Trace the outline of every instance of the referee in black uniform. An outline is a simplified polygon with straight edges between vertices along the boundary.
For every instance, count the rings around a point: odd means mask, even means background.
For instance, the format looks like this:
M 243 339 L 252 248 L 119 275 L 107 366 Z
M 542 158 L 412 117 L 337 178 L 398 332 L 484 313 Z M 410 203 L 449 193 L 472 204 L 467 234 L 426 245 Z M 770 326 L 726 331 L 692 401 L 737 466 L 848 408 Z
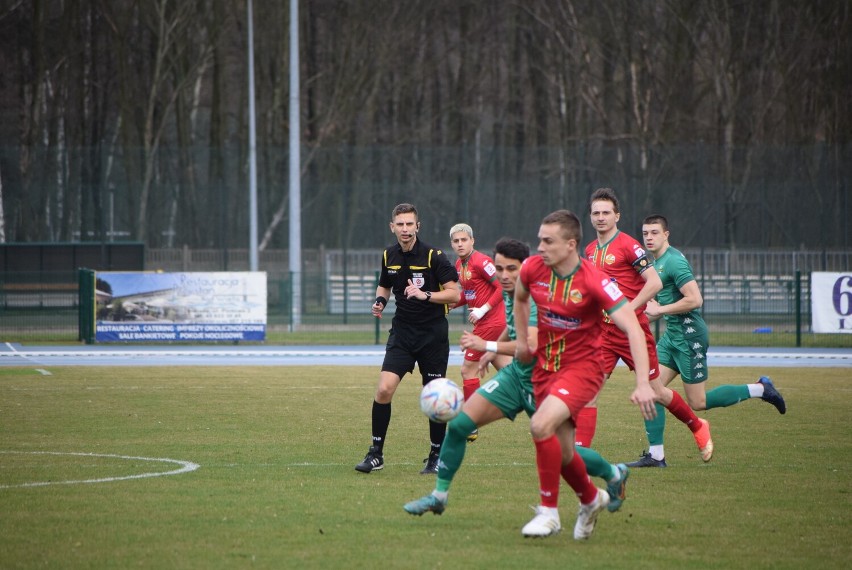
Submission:
M 364 460 L 354 467 L 359 472 L 367 473 L 384 468 L 383 449 L 391 416 L 391 400 L 404 375 L 413 371 L 415 363 L 419 366 L 423 385 L 436 378 L 445 377 L 449 358 L 448 307 L 458 303 L 460 296 L 457 271 L 443 252 L 417 239 L 420 223 L 415 205 L 403 203 L 393 209 L 390 227 L 398 242 L 384 250 L 376 300 L 372 308 L 372 314 L 380 319 L 392 291 L 396 305 L 372 410 L 372 443 Z M 422 474 L 436 474 L 439 452 L 444 439 L 446 424 L 429 421 L 431 447 Z

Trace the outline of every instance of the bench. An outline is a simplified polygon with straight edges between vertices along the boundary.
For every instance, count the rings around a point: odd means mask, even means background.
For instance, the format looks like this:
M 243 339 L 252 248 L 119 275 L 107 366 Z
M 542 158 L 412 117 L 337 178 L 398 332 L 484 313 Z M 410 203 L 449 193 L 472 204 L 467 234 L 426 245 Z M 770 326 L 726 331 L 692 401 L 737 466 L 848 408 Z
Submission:
M 0 306 L 7 309 L 77 308 L 78 304 L 78 284 L 74 283 L 1 283 L 0 288 Z
M 795 310 L 795 285 L 791 276 L 727 275 L 709 275 L 698 279 L 704 301 L 703 310 L 704 314 L 792 314 Z M 803 299 L 808 299 L 809 285 L 807 278 L 801 281 Z
M 365 275 L 330 275 L 327 282 L 328 308 L 330 314 L 369 314 L 375 300 L 376 286 L 375 276 Z M 389 314 L 394 312 L 395 306 L 392 299 L 386 307 L 384 313 Z

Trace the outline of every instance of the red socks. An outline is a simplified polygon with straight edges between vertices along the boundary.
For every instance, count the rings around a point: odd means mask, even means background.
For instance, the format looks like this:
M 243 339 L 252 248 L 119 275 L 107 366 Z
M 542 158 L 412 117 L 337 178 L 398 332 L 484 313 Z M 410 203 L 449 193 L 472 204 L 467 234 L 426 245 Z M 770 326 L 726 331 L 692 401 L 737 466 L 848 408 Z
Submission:
M 689 427 L 692 432 L 695 432 L 701 428 L 701 424 L 698 420 L 698 418 L 694 412 L 678 392 L 672 391 L 673 395 L 672 401 L 666 408 L 678 419 Z
M 588 475 L 585 464 L 579 454 L 575 452 L 570 463 L 562 467 L 561 472 L 562 476 L 575 492 L 581 503 L 587 504 L 594 500 L 597 490 Z
M 597 407 L 583 407 L 574 419 L 576 429 L 575 436 L 575 444 L 582 447 L 590 448 L 595 434 L 598 411 Z
M 464 400 L 467 401 L 472 394 L 480 387 L 480 382 L 479 378 L 474 378 L 470 379 L 463 379 L 463 386 Z
M 558 507 L 558 500 L 560 481 L 560 473 L 562 458 L 561 446 L 557 437 L 554 435 L 544 440 L 534 440 L 536 451 L 536 461 L 540 484 L 541 505 L 547 507 L 554 508 Z
M 558 500 L 560 480 L 560 474 L 573 490 L 582 503 L 587 504 L 595 498 L 597 491 L 588 475 L 585 464 L 579 454 L 574 453 L 571 462 L 567 465 L 562 465 L 561 445 L 555 435 L 543 440 L 534 440 L 536 451 L 536 460 L 540 483 L 541 505 L 547 507 L 554 508 L 558 507 Z

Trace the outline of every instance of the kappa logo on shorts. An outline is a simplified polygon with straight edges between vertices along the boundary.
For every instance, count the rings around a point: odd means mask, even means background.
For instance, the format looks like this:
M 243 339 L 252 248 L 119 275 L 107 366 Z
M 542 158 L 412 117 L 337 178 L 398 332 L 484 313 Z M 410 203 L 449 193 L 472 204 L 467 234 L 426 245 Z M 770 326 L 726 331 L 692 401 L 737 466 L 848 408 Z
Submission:
M 561 395 L 566 396 L 568 396 L 570 393 L 567 389 L 561 388 L 557 390 Z

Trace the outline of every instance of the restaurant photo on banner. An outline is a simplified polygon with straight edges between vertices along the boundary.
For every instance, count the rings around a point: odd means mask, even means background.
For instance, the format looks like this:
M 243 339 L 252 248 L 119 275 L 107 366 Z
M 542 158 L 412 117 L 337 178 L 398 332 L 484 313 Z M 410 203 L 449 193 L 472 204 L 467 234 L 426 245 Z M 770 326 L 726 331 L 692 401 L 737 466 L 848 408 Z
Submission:
M 265 341 L 267 314 L 267 289 L 266 272 L 192 272 L 170 273 L 144 272 L 97 272 L 95 284 L 95 301 L 96 313 L 95 342 L 220 341 Z

